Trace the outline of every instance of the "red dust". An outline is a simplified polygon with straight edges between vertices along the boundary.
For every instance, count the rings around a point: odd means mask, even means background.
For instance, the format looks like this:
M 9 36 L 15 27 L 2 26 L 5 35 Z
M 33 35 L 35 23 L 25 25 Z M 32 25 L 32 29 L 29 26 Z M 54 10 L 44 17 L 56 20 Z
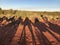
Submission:
M 3 26 L 0 26 L 0 45 L 60 45 L 60 28 L 59 24 L 53 24 L 57 22 L 51 23 L 52 21 L 47 22 L 49 23 L 40 22 L 40 21 L 35 23 L 32 19 L 31 22 L 29 22 L 30 20 L 29 19 L 27 20 L 23 23 L 21 24 L 22 23 L 18 24 L 15 24 L 17 23 L 10 25 L 12 24 L 5 24 L 8 22 L 5 20 L 0 24 L 3 24 Z M 46 25 L 47 23 L 48 25 L 49 26 Z M 24 24 L 27 23 L 26 25 Z

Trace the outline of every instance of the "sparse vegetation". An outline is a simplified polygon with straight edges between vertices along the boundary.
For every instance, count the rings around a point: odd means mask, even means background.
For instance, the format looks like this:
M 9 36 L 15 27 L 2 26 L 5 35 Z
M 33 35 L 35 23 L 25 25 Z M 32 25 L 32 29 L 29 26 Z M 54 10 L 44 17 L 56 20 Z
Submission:
M 34 11 L 21 11 L 21 10 L 13 10 L 13 9 L 10 9 L 10 10 L 2 10 L 2 8 L 0 8 L 0 17 L 2 17 L 2 16 L 7 16 L 8 17 L 8 16 L 13 16 L 14 15 L 14 16 L 20 16 L 23 17 L 24 19 L 25 17 L 34 18 L 36 17 L 40 18 L 41 15 L 48 16 L 50 20 L 51 18 L 55 18 L 60 16 L 60 12 L 36 12 L 36 11 L 34 12 Z M 9 15 L 7 16 L 7 15 Z

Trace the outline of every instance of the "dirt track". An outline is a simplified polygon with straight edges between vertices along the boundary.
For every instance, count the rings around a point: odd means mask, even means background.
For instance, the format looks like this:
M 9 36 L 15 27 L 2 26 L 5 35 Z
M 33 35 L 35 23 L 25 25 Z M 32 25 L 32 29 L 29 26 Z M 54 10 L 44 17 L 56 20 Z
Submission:
M 13 23 L 9 24 L 0 26 L 0 45 L 60 45 L 60 26 L 59 26 L 56 24 L 50 22 L 46 23 L 42 22 L 38 22 L 34 23 L 35 22 L 29 22 L 29 20 L 25 20 L 23 24 L 19 23 L 21 24 L 14 23 L 16 24 L 11 24 Z M 4 22 L 7 23 L 9 22 Z

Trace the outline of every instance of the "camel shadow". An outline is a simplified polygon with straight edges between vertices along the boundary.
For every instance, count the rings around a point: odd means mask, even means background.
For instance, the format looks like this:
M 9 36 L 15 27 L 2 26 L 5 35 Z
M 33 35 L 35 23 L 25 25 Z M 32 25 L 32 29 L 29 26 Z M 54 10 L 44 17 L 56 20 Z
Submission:
M 0 35 L 1 36 L 0 39 L 0 45 L 10 45 L 11 42 L 16 32 L 18 27 L 22 20 L 21 19 L 21 18 L 16 19 L 18 20 L 13 21 L 10 23 L 2 27 L 2 31 L 4 31 L 0 33 L 3 35 Z
M 45 32 L 49 29 L 45 28 L 48 27 L 43 23 L 38 20 L 38 18 L 35 18 L 35 20 L 34 27 L 38 27 L 36 28 L 38 29 L 35 28 L 35 30 L 36 36 L 37 36 L 40 43 L 40 45 L 51 45 L 50 41 L 49 41 L 43 33 L 44 32 Z
M 32 41 L 33 45 L 36 45 L 35 37 L 34 36 L 31 24 L 32 24 L 31 19 L 30 21 L 28 17 L 26 17 L 23 23 L 24 26 L 22 32 L 19 43 L 19 45 L 27 45 L 26 38 L 26 34 L 25 27 L 28 26 L 29 30 L 31 33 L 32 37 Z
M 59 26 L 56 24 L 54 24 L 50 22 L 48 22 L 49 28 L 53 31 L 59 34 L 60 36 L 60 26 Z

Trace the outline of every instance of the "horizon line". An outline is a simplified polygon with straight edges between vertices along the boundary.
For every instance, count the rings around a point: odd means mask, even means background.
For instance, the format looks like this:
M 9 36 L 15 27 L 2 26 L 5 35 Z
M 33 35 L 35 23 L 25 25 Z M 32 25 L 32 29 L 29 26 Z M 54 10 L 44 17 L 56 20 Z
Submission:
M 24 11 L 34 11 L 41 12 L 39 11 L 46 12 L 60 12 L 60 8 L 59 10 L 57 9 L 25 9 L 21 8 L 23 9 L 19 8 L 21 9 L 17 8 L 19 9 L 9 8 L 2 8 L 2 10 L 8 10 L 13 9 L 11 10 L 16 10 L 21 11 L 19 10 Z

